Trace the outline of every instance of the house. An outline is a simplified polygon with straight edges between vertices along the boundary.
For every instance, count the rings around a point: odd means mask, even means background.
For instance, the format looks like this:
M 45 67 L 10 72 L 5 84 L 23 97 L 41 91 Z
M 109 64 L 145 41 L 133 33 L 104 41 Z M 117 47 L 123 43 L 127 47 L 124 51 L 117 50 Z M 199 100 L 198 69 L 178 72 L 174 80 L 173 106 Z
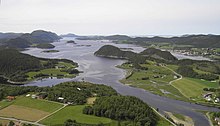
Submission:
M 34 99 L 38 98 L 37 97 L 34 93 L 31 97 Z
M 219 126 L 220 126 L 220 118 L 216 117 L 215 120 Z
M 27 94 L 26 97 L 30 97 L 30 94 Z
M 15 96 L 7 96 L 7 100 L 10 101 L 12 101 L 16 99 Z
M 64 98 L 62 97 L 58 97 L 58 100 L 64 100 Z

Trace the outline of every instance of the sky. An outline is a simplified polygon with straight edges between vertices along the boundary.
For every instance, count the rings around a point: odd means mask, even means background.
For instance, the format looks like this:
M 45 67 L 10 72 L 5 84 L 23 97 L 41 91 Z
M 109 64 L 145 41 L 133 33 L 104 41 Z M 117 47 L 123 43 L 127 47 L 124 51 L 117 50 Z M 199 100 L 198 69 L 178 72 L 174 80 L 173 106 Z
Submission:
M 114 34 L 135 35 L 172 35 L 195 34 L 220 34 L 220 0 L 1 0 L 0 11 L 0 32 L 31 32 L 38 29 L 46 30 L 55 32 L 59 34 L 73 33 L 81 35 L 110 35 Z

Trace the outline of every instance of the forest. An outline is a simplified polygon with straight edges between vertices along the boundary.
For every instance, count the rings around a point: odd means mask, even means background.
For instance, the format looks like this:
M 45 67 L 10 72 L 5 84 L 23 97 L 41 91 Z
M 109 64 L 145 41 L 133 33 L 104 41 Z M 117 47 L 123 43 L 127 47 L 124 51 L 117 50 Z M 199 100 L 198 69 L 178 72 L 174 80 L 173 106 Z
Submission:
M 67 82 L 51 87 L 49 91 L 48 92 L 48 100 L 60 102 L 69 102 L 76 105 L 81 104 L 85 104 L 87 100 L 87 98 L 91 97 L 95 97 L 108 96 L 118 95 L 116 91 L 112 88 L 108 86 L 102 85 L 92 84 L 88 82 Z M 65 99 L 64 100 L 60 100 L 57 98 L 61 97 Z
M 109 118 L 120 121 L 124 121 L 125 120 L 133 122 L 130 124 L 134 124 L 137 126 L 152 126 L 156 125 L 158 118 L 158 117 L 150 107 L 142 101 L 135 97 L 131 96 L 112 96 L 110 97 L 101 97 L 96 100 L 93 106 L 88 106 L 84 108 L 83 113 L 86 114 Z
M 87 82 L 65 82 L 51 87 L 47 87 L 27 86 L 17 86 L 7 85 L 1 84 L 0 91 L 0 100 L 4 99 L 7 96 L 16 96 L 23 95 L 28 93 L 33 92 L 37 94 L 42 95 L 43 94 L 46 98 L 48 100 L 55 101 L 63 103 L 65 103 L 69 102 L 75 105 L 81 104 L 85 104 L 87 100 L 87 98 L 91 97 L 95 97 L 108 96 L 118 95 L 116 91 L 112 88 L 111 87 L 99 84 L 94 84 Z M 58 98 L 60 97 L 64 98 L 63 100 L 59 100 Z

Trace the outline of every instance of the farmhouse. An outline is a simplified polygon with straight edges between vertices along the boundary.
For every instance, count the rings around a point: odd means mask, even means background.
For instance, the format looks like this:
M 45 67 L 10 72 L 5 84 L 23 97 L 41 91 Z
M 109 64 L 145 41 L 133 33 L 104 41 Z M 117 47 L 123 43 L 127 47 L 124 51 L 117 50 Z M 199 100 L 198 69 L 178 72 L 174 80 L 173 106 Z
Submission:
M 7 96 L 7 100 L 10 101 L 15 100 L 15 96 Z
M 38 98 L 37 97 L 34 93 L 31 97 L 34 99 Z
M 62 97 L 58 97 L 58 100 L 64 100 L 64 98 Z

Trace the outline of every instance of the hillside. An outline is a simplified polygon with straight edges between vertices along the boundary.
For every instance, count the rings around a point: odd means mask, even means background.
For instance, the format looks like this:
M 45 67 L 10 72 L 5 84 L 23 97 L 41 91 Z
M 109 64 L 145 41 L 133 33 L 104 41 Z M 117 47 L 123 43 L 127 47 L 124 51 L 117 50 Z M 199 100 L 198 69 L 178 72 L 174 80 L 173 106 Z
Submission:
M 60 37 L 56 34 L 52 32 L 40 30 L 36 30 L 29 34 L 29 33 L 24 34 L 20 37 L 30 42 L 35 44 L 46 43 L 51 43 L 55 41 L 57 41 L 62 38 Z
M 69 33 L 67 34 L 63 34 L 59 36 L 61 37 L 81 37 L 75 34 Z
M 72 74 L 76 74 L 79 72 L 74 68 L 78 66 L 77 63 L 74 62 L 69 60 L 63 59 L 47 59 L 39 58 L 26 54 L 20 53 L 19 51 L 11 49 L 1 49 L 0 52 L 0 76 L 2 76 L 10 80 L 18 82 L 23 82 L 28 80 L 29 75 L 26 74 L 30 72 L 33 73 L 30 75 L 37 73 L 32 79 L 39 77 L 43 77 L 54 76 L 57 74 L 53 73 L 49 74 L 45 74 L 51 71 L 56 71 L 59 73 L 60 73 L 59 69 L 55 69 L 55 66 L 57 66 L 57 64 L 61 66 L 65 66 L 65 64 L 68 64 L 68 66 L 73 66 L 69 68 L 69 67 L 61 69 L 63 74 L 64 72 L 69 75 Z M 47 72 L 42 71 L 40 70 L 44 70 Z M 65 75 L 63 75 L 61 76 L 65 77 Z M 38 73 L 39 71 L 39 75 Z
M 10 39 L 19 37 L 24 33 L 1 33 L 0 31 L 0 39 Z
M 104 46 L 99 49 L 99 50 L 94 53 L 97 56 L 105 57 L 110 58 L 114 58 L 119 59 L 117 58 L 123 59 L 127 59 L 132 62 L 136 64 L 144 63 L 146 60 L 146 58 L 145 57 L 133 52 L 129 51 L 123 51 L 121 50 L 117 47 L 110 45 L 104 45 Z
M 51 43 L 55 41 L 58 41 L 62 38 L 57 35 L 57 34 L 47 31 L 40 30 L 36 30 L 31 33 L 24 33 L 26 34 L 18 33 L 0 33 L 0 46 L 4 47 L 4 48 L 21 49 L 27 48 L 34 44 L 46 44 Z M 50 47 L 52 48 L 51 45 Z
M 184 35 L 186 36 L 177 37 L 173 37 L 169 38 L 161 37 L 155 36 L 157 37 L 138 37 L 129 39 L 129 43 L 130 42 L 134 44 L 137 44 L 142 45 L 150 43 L 164 43 L 164 42 L 173 44 L 182 45 L 190 45 L 194 47 L 201 48 L 215 48 L 220 47 L 220 35 Z
M 149 56 L 155 58 L 157 58 L 170 61 L 175 60 L 176 60 L 178 59 L 169 52 L 167 51 L 162 51 L 158 49 L 153 48 L 149 48 L 145 50 L 140 53 L 141 55 L 145 56 Z
M 21 76 L 18 73 L 22 71 L 25 71 L 33 69 L 40 69 L 44 66 L 42 66 L 39 59 L 35 57 L 25 54 L 19 53 L 18 51 L 9 49 L 4 49 L 6 50 L 0 50 L 0 74 L 9 78 L 20 78 L 17 76 Z
M 21 49 L 30 47 L 30 46 L 32 43 L 22 38 L 18 37 L 18 38 L 11 39 L 4 43 L 4 46 L 8 48 L 10 48 Z
M 87 36 L 76 38 L 79 40 L 128 40 L 131 38 L 129 36 L 123 35 L 113 35 L 109 36 Z

